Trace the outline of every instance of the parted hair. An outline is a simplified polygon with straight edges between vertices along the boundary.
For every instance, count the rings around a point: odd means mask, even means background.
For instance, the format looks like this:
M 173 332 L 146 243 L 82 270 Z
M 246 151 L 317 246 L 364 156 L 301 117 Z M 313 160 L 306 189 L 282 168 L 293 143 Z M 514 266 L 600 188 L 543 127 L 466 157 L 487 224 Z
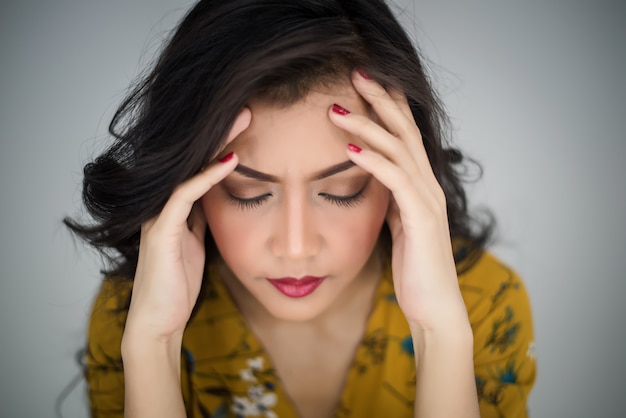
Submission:
M 103 253 L 108 261 L 104 273 L 131 279 L 136 271 L 141 224 L 159 214 L 175 187 L 201 170 L 215 157 L 240 110 L 251 100 L 260 99 L 277 106 L 287 106 L 305 97 L 312 89 L 327 88 L 349 82 L 352 70 L 360 68 L 385 87 L 399 90 L 407 96 L 413 116 L 422 134 L 425 148 L 436 177 L 445 193 L 451 237 L 466 243 L 458 261 L 474 258 L 483 250 L 490 235 L 492 222 L 478 223 L 470 216 L 462 176 L 468 161 L 459 150 L 448 145 L 446 114 L 433 88 L 421 55 L 384 0 L 201 0 L 192 7 L 173 32 L 150 69 L 134 83 L 109 124 L 112 145 L 84 167 L 82 197 L 89 220 L 64 219 L 65 223 L 73 232 Z M 218 253 L 207 231 L 207 259 Z M 381 240 L 390 247 L 388 230 L 385 226 L 381 232 Z

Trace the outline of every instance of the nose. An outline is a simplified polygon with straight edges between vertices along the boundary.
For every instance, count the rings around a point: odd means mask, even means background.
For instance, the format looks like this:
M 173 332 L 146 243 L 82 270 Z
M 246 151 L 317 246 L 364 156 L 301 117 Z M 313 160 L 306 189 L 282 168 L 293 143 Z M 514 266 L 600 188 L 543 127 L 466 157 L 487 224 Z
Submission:
M 286 197 L 281 206 L 282 210 L 277 218 L 277 222 L 271 242 L 272 251 L 275 256 L 280 258 L 295 259 L 304 259 L 309 258 L 317 254 L 320 248 L 321 240 L 312 209 L 306 199 L 306 196 L 300 196 L 293 194 Z

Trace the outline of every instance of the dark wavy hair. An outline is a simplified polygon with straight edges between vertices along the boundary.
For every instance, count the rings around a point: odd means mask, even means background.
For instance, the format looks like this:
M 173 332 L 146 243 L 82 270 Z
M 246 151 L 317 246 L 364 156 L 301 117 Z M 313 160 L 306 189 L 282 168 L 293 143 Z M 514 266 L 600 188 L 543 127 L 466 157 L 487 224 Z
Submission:
M 103 253 L 109 261 L 105 274 L 133 278 L 136 269 L 141 224 L 159 213 L 176 186 L 202 169 L 216 154 L 240 110 L 252 99 L 261 99 L 272 104 L 285 106 L 296 102 L 315 88 L 328 88 L 350 80 L 350 73 L 360 67 L 385 87 L 400 90 L 406 94 L 415 120 L 420 129 L 432 168 L 445 193 L 451 235 L 464 243 L 464 250 L 457 253 L 457 261 L 473 259 L 483 250 L 490 235 L 491 223 L 478 225 L 469 215 L 462 177 L 467 162 L 460 151 L 449 146 L 446 140 L 446 115 L 434 91 L 417 50 L 384 0 L 200 0 L 184 17 L 148 73 L 135 84 L 116 112 L 108 130 L 115 140 L 107 150 L 84 167 L 83 201 L 91 220 L 85 223 L 68 218 L 63 221 L 73 232 Z M 217 255 L 212 238 L 207 233 L 207 256 Z M 389 247 L 388 229 L 384 227 L 381 237 Z

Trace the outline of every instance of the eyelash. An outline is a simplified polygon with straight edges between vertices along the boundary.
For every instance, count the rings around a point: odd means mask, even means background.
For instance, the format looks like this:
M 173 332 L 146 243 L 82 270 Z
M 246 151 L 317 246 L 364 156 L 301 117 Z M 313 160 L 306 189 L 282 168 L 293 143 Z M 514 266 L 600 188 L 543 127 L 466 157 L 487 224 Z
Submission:
M 233 195 L 229 193 L 228 196 L 230 200 L 234 203 L 241 209 L 253 209 L 259 206 L 272 196 L 272 194 L 267 194 L 251 198 L 241 198 Z
M 356 206 L 362 199 L 364 197 L 363 193 L 364 187 L 353 195 L 345 196 L 338 196 L 322 193 L 318 194 L 326 200 L 338 206 L 343 207 L 347 207 L 347 208 Z
M 360 203 L 360 202 L 364 196 L 363 190 L 366 188 L 364 187 L 353 195 L 345 196 L 337 196 L 324 193 L 319 193 L 319 195 L 327 201 L 341 207 L 345 207 L 348 208 L 353 207 Z M 251 198 L 241 198 L 228 193 L 229 199 L 241 209 L 246 209 L 250 210 L 258 207 L 271 197 L 271 193 Z

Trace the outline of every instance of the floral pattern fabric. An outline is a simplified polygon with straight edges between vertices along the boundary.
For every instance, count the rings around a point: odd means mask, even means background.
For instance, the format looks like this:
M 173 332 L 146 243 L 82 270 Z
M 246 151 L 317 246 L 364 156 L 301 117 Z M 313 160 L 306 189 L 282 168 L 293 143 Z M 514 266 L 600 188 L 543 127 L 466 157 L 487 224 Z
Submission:
M 209 268 L 206 282 L 198 304 L 184 334 L 182 354 L 182 390 L 188 417 L 199 418 L 252 417 L 275 418 L 294 418 L 298 416 L 261 345 L 248 326 L 214 271 Z M 527 417 L 526 406 L 527 398 L 535 379 L 535 366 L 532 323 L 528 298 L 522 282 L 516 274 L 486 252 L 470 269 L 459 276 L 459 282 L 474 334 L 474 363 L 480 410 L 482 418 L 511 417 Z M 348 374 L 334 418 L 389 417 L 412 417 L 416 375 L 413 345 L 408 326 L 395 298 L 390 268 L 381 280 L 376 293 L 374 308 Z M 123 417 L 124 392 L 120 345 L 126 313 L 122 308 L 128 301 L 131 283 L 106 279 L 94 305 L 90 322 L 86 376 L 88 383 L 92 417 Z

